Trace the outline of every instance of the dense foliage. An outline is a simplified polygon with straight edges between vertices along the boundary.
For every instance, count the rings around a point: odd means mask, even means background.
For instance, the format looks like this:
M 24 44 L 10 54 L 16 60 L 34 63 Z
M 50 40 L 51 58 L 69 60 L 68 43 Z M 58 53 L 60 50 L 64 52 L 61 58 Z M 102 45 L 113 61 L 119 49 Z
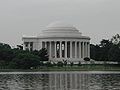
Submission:
M 38 51 L 32 51 L 22 50 L 21 48 L 19 49 L 20 48 L 11 49 L 11 47 L 7 44 L 0 43 L 0 67 L 7 66 L 8 68 L 23 69 L 31 69 L 29 68 L 41 65 L 41 61 L 48 61 L 48 56 L 46 48 L 45 50 L 44 48 Z
M 91 44 L 90 47 L 91 51 L 90 49 L 91 53 L 90 51 L 91 57 L 93 59 L 99 61 L 115 61 L 120 62 L 120 37 L 118 33 L 117 35 L 113 36 L 113 38 L 109 40 L 107 40 L 103 39 L 100 43 L 101 44 L 95 45 Z
M 39 62 L 40 58 L 39 57 L 29 53 L 24 54 L 20 53 L 21 54 L 16 55 L 16 57 L 11 61 L 9 65 L 11 69 L 12 68 L 19 69 L 19 68 L 24 69 L 30 69 L 32 67 L 39 66 L 40 60 Z

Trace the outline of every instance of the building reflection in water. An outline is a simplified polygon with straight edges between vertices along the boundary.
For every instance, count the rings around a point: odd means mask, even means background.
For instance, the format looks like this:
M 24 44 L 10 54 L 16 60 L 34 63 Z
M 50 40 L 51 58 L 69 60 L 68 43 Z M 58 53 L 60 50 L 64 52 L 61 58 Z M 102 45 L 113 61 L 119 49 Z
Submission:
M 56 74 L 49 74 L 49 86 L 50 86 L 49 90 L 88 90 L 89 76 L 89 74 L 81 74 L 77 73 L 79 74 L 74 73 L 70 74 L 63 74 L 60 73 Z

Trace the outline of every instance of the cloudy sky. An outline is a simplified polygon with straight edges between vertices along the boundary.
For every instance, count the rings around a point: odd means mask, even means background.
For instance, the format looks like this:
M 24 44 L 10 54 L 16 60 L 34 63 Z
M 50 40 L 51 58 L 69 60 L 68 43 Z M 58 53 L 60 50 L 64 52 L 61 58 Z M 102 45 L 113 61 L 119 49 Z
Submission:
M 50 23 L 56 21 L 63 21 L 73 25 L 77 27 L 83 34 L 83 35 L 87 35 L 91 37 L 91 43 L 97 44 L 98 43 L 104 38 L 105 39 L 111 38 L 114 35 L 118 33 L 120 34 L 120 0 L 0 0 L 0 42 L 7 43 L 11 45 L 15 45 L 23 43 L 22 42 L 21 37 L 22 39 L 22 35 L 28 35 L 28 36 L 32 35 L 36 35 L 40 33 L 40 31 Z

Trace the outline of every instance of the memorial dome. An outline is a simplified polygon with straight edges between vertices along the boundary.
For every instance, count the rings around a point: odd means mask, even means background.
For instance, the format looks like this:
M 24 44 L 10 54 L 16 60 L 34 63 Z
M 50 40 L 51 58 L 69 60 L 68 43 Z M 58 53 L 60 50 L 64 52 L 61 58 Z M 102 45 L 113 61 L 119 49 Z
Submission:
M 42 34 L 41 32 L 40 36 L 55 37 L 80 37 L 81 35 L 81 31 L 80 33 L 78 29 L 75 29 L 77 28 L 72 25 L 62 22 L 54 22 L 50 24 L 43 30 L 42 29 Z
M 77 30 L 73 25 L 62 22 L 54 22 L 50 24 L 47 26 L 48 31 L 49 30 L 54 30 L 52 29 L 57 30 L 64 30 L 62 31 L 67 30 Z

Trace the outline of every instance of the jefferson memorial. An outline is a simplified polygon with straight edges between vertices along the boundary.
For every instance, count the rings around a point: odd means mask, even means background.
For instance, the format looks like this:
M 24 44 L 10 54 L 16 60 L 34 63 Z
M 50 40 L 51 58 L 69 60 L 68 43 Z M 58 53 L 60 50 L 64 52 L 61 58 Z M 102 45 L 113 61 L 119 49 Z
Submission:
M 68 60 L 69 61 L 81 61 L 84 59 L 82 58 L 89 57 L 90 59 L 90 37 L 86 36 L 83 36 L 81 32 L 73 26 L 62 22 L 54 22 L 56 23 L 52 23 L 49 25 L 43 30 L 41 32 L 38 36 L 24 36 L 22 37 L 23 43 L 23 49 L 26 50 L 26 49 L 31 50 L 39 50 L 43 48 L 46 48 L 48 52 L 49 58 L 49 60 L 54 61 Z

